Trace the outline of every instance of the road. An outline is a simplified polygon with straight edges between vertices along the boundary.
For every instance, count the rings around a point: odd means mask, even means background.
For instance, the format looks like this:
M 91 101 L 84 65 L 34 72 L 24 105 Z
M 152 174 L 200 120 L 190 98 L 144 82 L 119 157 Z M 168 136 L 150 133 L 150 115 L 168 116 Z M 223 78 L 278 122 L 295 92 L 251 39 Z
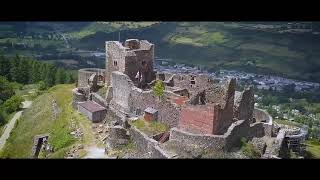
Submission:
M 10 134 L 15 125 L 16 121 L 20 118 L 23 111 L 21 110 L 22 111 L 18 111 L 13 117 L 5 126 L 5 130 L 1 137 L 0 138 L 0 151 L 3 148 L 6 142 L 6 141 L 10 136 Z M 21 104 L 23 104 L 23 107 L 21 108 L 25 109 L 30 107 L 32 103 L 32 101 L 25 101 Z

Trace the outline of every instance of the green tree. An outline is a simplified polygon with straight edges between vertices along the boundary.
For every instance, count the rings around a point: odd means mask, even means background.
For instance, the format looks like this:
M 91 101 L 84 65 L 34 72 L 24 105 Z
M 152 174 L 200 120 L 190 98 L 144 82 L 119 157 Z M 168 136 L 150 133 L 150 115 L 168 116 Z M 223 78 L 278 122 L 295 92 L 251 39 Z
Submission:
M 159 99 L 160 100 L 164 93 L 165 87 L 164 83 L 162 82 L 164 81 L 159 80 L 158 79 L 153 87 L 153 89 L 154 95 L 158 97 Z
M 10 67 L 10 79 L 8 80 L 13 81 L 19 82 L 20 75 L 19 71 L 20 65 L 19 61 L 20 63 L 20 57 L 18 56 L 16 56 L 10 60 L 11 64 L 10 65 L 11 69 Z
M 261 103 L 266 106 L 273 105 L 278 103 L 278 101 L 277 97 L 270 95 L 266 95 L 262 97 Z
M 2 56 L 0 56 L 0 75 L 6 77 L 8 79 L 10 79 L 10 61 L 6 58 Z
M 74 83 L 75 82 L 75 78 L 74 80 L 72 73 L 68 73 L 67 72 L 66 77 L 65 83 L 70 84 L 70 83 Z
M 41 91 L 46 89 L 46 86 L 44 82 L 43 81 L 39 81 L 38 85 L 38 89 L 41 90 Z
M 64 84 L 66 81 L 66 76 L 67 76 L 65 71 L 63 69 L 59 68 L 60 69 L 57 69 L 55 77 L 55 84 Z
M 11 97 L 15 94 L 14 91 L 14 89 L 12 85 L 5 77 L 1 76 L 0 77 L 0 101 L 4 102 L 5 101 Z
M 52 87 L 54 85 L 55 81 L 55 76 L 56 70 L 54 66 L 50 64 L 46 64 L 46 73 L 44 81 L 46 85 L 46 87 Z
M 4 109 L 0 106 L 0 126 L 4 124 L 5 122 L 5 113 Z
M 20 106 L 23 101 L 23 98 L 17 95 L 12 96 L 11 98 L 4 102 L 4 107 L 8 113 L 11 113 L 18 110 Z

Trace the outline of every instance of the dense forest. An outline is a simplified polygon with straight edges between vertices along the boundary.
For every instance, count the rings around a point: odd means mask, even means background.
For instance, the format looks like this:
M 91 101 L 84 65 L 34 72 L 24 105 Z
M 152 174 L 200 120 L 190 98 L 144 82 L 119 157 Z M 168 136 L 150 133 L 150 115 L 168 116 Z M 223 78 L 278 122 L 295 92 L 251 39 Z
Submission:
M 4 123 L 5 118 L 8 114 L 18 110 L 20 105 L 23 100 L 22 98 L 15 94 L 15 90 L 22 88 L 23 85 L 30 84 L 38 84 L 39 90 L 44 90 L 57 84 L 72 83 L 75 81 L 72 74 L 68 71 L 62 68 L 58 68 L 51 64 L 42 62 L 28 58 L 24 58 L 17 56 L 11 58 L 0 56 L 0 125 Z
M 5 77 L 8 81 L 15 82 L 23 84 L 32 84 L 40 82 L 38 81 L 43 81 L 46 87 L 50 87 L 56 84 L 70 83 L 74 82 L 72 74 L 61 68 L 57 68 L 52 64 L 40 62 L 32 59 L 27 58 L 23 58 L 16 56 L 12 58 L 7 58 L 0 55 L 0 75 Z

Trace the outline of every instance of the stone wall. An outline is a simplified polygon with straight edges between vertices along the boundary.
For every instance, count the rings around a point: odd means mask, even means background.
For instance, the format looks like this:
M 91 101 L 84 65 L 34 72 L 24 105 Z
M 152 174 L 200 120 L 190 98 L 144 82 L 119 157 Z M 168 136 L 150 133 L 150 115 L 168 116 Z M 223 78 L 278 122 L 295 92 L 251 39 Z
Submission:
M 261 122 L 272 123 L 272 117 L 264 110 L 258 108 L 254 108 L 253 113 L 253 117 L 255 118 L 256 122 Z
M 91 99 L 94 103 L 95 102 L 100 105 L 104 107 L 104 108 L 108 108 L 108 102 L 102 97 L 98 94 L 96 93 L 92 93 L 91 95 Z
M 157 110 L 158 110 L 158 121 L 165 123 L 171 127 L 176 127 L 178 124 L 181 108 L 165 98 L 164 97 L 161 101 L 156 97 L 154 96 L 152 91 L 144 91 L 140 89 L 136 88 L 134 88 L 129 99 L 130 112 L 132 113 L 138 111 L 144 111 L 147 107 L 151 107 Z
M 285 139 L 286 131 L 283 129 L 281 129 L 277 135 L 277 136 L 269 151 L 267 151 L 264 155 L 265 158 L 274 158 L 272 157 L 279 158 L 288 158 L 289 154 L 288 145 Z
M 105 81 L 107 86 L 109 86 L 111 83 L 111 74 L 113 71 L 117 71 L 124 72 L 125 68 L 125 64 L 126 48 L 122 46 L 122 45 L 120 42 L 116 41 L 107 41 L 106 44 L 106 76 Z
M 252 138 L 251 135 L 255 135 L 262 138 L 264 132 L 262 123 L 251 126 L 249 125 L 248 121 L 242 120 L 238 120 L 231 124 L 226 133 L 222 135 L 202 134 L 198 134 L 185 131 L 183 129 L 171 128 L 169 141 L 174 140 L 172 141 L 177 141 L 183 144 L 188 145 L 192 144 L 204 149 L 208 148 L 212 150 L 219 151 L 230 151 L 235 147 L 239 147 L 241 142 L 241 138 Z
M 249 120 L 250 123 L 253 123 L 253 119 L 254 103 L 254 97 L 253 88 L 251 87 L 246 89 L 242 92 L 241 92 L 239 97 L 235 99 L 234 107 L 234 118 L 236 118 L 242 120 Z
M 255 122 L 257 123 L 250 124 L 250 130 L 249 134 L 250 138 L 257 137 L 262 137 L 266 135 L 265 133 L 265 129 L 264 124 L 260 122 Z
M 171 158 L 171 157 L 165 150 L 161 149 L 158 142 L 153 139 L 149 137 L 144 133 L 139 130 L 133 126 L 131 126 L 131 128 L 129 130 L 130 135 L 133 140 L 137 145 L 138 149 L 143 153 L 149 153 L 149 157 L 152 158 L 157 158 L 164 159 Z
M 83 68 L 85 69 L 80 69 L 78 72 L 78 87 L 87 87 L 89 85 L 88 82 L 89 79 L 91 75 L 95 74 L 105 76 L 105 69 L 93 68 Z
M 169 141 L 174 140 L 186 145 L 191 144 L 196 145 L 200 148 L 202 148 L 207 149 L 207 148 L 220 151 L 224 150 L 226 143 L 226 138 L 222 135 L 210 135 L 196 134 L 184 131 L 180 129 L 176 128 L 172 128 L 170 131 L 170 136 Z
M 140 41 L 136 39 L 129 39 L 124 43 L 124 47 L 119 41 L 106 41 L 106 67 L 107 71 L 106 76 L 106 84 L 109 86 L 111 83 L 111 73 L 114 71 L 119 71 L 123 73 L 128 75 L 130 79 L 134 82 L 136 81 L 135 76 L 139 70 L 143 77 L 143 83 L 148 83 L 155 79 L 155 75 L 153 71 L 154 57 L 154 45 L 146 41 Z
M 249 124 L 247 121 L 243 120 L 241 120 L 234 122 L 228 129 L 228 130 L 224 135 L 224 136 L 226 139 L 226 149 L 227 151 L 230 150 L 235 147 L 239 147 L 241 142 L 241 138 L 247 138 L 250 130 Z
M 229 127 L 233 122 L 233 116 L 234 100 L 236 83 L 235 79 L 232 79 L 227 82 L 226 86 L 224 86 L 225 90 L 224 89 L 224 94 L 220 94 L 219 96 L 221 95 L 222 100 L 219 101 L 220 109 L 216 109 L 218 108 L 216 105 L 215 110 L 219 112 L 214 112 L 220 117 L 217 117 L 216 134 L 224 134 Z M 217 102 L 216 102 L 214 103 L 219 103 Z
M 179 128 L 189 132 L 207 134 L 213 134 L 215 130 L 214 127 L 214 122 L 215 124 L 214 117 L 214 113 L 213 106 L 201 105 L 193 105 L 191 106 L 183 107 L 181 111 L 181 116 L 179 122 Z
M 79 102 L 83 102 L 87 100 L 87 95 L 86 95 L 88 92 L 88 87 L 87 89 L 81 88 L 74 88 L 72 91 L 72 106 L 74 109 L 78 109 L 78 104 Z
M 162 73 L 164 74 L 164 78 L 166 82 L 169 82 L 172 77 L 173 81 L 173 85 L 170 86 L 175 86 L 183 89 L 185 88 L 186 89 L 192 94 L 200 90 L 208 88 L 212 86 L 213 85 L 213 81 L 212 80 L 208 75 L 202 74 L 178 74 L 166 73 Z M 163 79 L 163 75 L 162 74 L 158 76 L 158 78 Z
M 111 101 L 111 105 L 119 107 L 121 111 L 129 113 L 129 97 L 131 97 L 131 92 L 134 86 L 133 82 L 132 82 L 128 76 L 118 71 L 114 71 L 113 73 L 112 71 L 112 86 L 113 94 L 112 92 L 113 97 Z

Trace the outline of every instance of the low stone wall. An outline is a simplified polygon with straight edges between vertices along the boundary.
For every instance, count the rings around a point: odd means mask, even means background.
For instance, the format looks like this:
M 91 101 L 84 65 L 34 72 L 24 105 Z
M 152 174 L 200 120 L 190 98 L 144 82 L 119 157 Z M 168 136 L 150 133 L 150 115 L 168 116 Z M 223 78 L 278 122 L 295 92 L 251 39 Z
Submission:
M 139 150 L 143 153 L 149 153 L 150 158 L 158 158 L 162 159 L 171 158 L 165 151 L 166 150 L 161 149 L 158 142 L 155 140 L 149 137 L 144 133 L 139 130 L 133 126 L 131 126 L 131 127 L 129 130 L 130 135 L 133 140 L 137 145 Z
M 170 136 L 169 140 L 175 140 L 180 142 L 183 144 L 192 144 L 197 145 L 201 148 L 205 148 L 203 149 L 209 148 L 215 150 L 220 150 L 218 151 L 224 150 L 226 143 L 226 138 L 222 135 L 209 135 L 195 134 L 187 132 L 184 131 L 177 128 L 172 128 L 170 132 Z
M 95 74 L 104 76 L 105 70 L 106 69 L 92 68 L 83 68 L 85 69 L 80 69 L 78 72 L 78 87 L 86 87 L 88 84 L 88 80 L 92 74 Z
M 250 126 L 248 121 L 243 120 L 239 120 L 233 123 L 232 123 L 225 134 L 221 135 L 199 134 L 190 133 L 180 129 L 176 128 L 172 128 L 170 134 L 170 140 L 175 140 L 180 142 L 183 144 L 193 144 L 205 149 L 208 148 L 218 151 L 229 151 L 233 149 L 231 148 L 237 147 L 241 145 L 241 138 L 264 137 L 264 130 L 263 123 L 257 123 Z
M 269 157 L 274 157 L 287 158 L 289 152 L 286 140 L 285 141 L 286 131 L 283 129 L 281 129 L 278 134 L 272 146 L 272 150 L 266 155 Z
M 253 115 L 253 116 L 256 120 L 256 122 L 262 122 L 263 120 L 264 131 L 266 132 L 264 132 L 266 136 L 272 137 L 274 136 L 273 129 L 273 119 L 269 114 L 269 113 L 264 110 L 258 108 L 254 108 Z
M 253 112 L 253 116 L 256 120 L 256 122 L 260 122 L 265 121 L 265 123 L 269 123 L 269 124 L 271 123 L 272 125 L 272 121 L 273 119 L 269 114 L 269 113 L 264 110 L 258 108 L 254 108 Z
M 151 157 L 155 159 L 167 159 L 174 158 L 167 153 L 167 152 L 160 148 L 161 147 L 157 144 L 154 146 L 150 146 L 151 150 Z

